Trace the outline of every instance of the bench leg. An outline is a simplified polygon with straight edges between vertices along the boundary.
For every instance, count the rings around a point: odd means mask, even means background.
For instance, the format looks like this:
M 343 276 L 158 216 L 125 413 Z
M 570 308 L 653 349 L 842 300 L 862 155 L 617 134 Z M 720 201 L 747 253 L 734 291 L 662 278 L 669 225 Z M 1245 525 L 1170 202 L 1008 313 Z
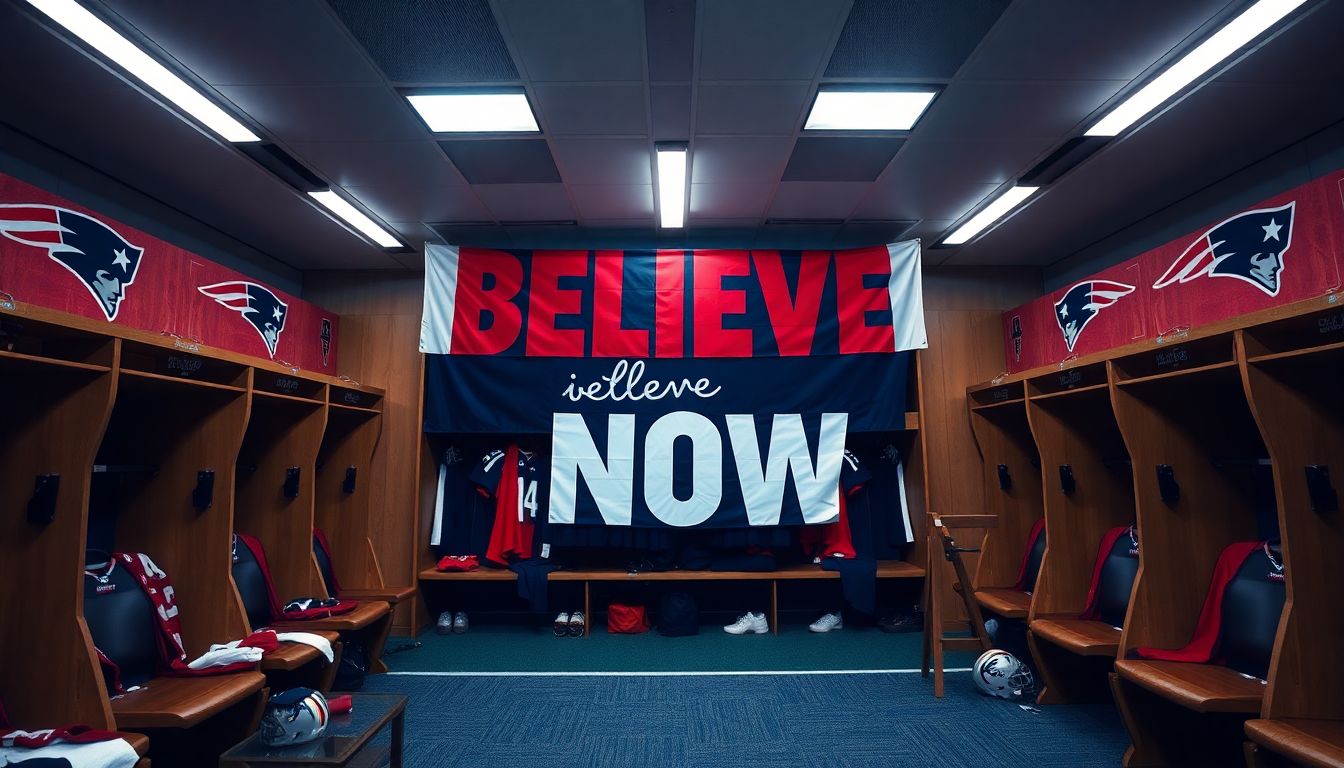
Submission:
M 588 637 L 591 633 L 591 629 L 594 618 L 591 609 L 591 582 L 585 580 L 584 585 L 584 614 L 585 618 L 584 627 L 584 637 Z
M 777 636 L 779 632 L 778 607 L 778 581 L 771 579 L 771 586 L 770 613 L 770 624 L 773 635 Z

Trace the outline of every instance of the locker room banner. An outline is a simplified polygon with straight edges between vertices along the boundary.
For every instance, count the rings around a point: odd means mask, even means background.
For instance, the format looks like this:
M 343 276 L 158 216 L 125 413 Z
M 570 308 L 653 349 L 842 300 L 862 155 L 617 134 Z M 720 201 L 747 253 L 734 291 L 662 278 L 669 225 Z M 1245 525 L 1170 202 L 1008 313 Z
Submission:
M 554 523 L 694 527 L 737 527 L 830 522 L 838 515 L 838 483 L 846 433 L 903 430 L 910 350 L 926 347 L 920 279 L 920 243 L 912 241 L 849 251 L 507 251 L 428 245 L 421 350 L 427 354 L 425 430 L 440 433 L 550 434 L 552 442 L 549 518 Z
M 1003 314 L 1004 343 L 1009 372 L 1018 372 L 1142 340 L 1180 333 L 1190 328 L 1339 291 L 1344 249 L 1344 171 L 1336 171 L 1212 222 L 1191 233 Z
M 206 345 L 322 373 L 336 374 L 339 317 L 321 308 L 19 180 L 0 173 L 0 300 L 8 299 L 178 338 L 181 346 Z

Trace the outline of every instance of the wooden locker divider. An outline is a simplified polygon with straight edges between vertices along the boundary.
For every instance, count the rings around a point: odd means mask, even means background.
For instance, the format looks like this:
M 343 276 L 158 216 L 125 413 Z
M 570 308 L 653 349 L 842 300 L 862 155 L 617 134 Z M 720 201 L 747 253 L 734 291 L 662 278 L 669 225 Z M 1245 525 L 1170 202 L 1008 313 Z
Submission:
M 31 729 L 81 722 L 102 729 L 116 729 L 101 672 L 83 618 L 83 565 L 91 481 L 89 471 L 109 417 L 116 388 L 117 340 L 26 318 L 1 317 L 0 379 L 6 404 L 0 422 L 6 440 L 0 446 L 0 491 L 5 519 L 0 526 L 0 579 L 6 586 L 0 593 L 0 668 L 0 696 L 14 725 Z M 50 505 L 38 504 L 52 516 L 49 523 L 29 522 L 26 512 L 40 476 L 60 476 Z M 40 595 L 16 588 L 24 584 L 40 584 Z
M 1231 333 L 1220 333 L 1113 360 L 1111 377 L 1115 417 L 1132 460 L 1141 559 L 1111 685 L 1133 743 L 1123 759 L 1126 766 L 1203 764 L 1208 759 L 1239 760 L 1242 721 L 1259 713 L 1264 686 L 1229 669 L 1212 665 L 1132 660 L 1125 657 L 1137 647 L 1180 648 L 1191 639 L 1219 554 L 1229 543 L 1258 539 L 1256 512 L 1244 473 L 1216 466 L 1220 463 L 1255 461 L 1268 456 L 1246 400 Z M 1170 466 L 1175 483 L 1165 498 L 1157 467 Z
M 1335 308 L 1246 330 L 1240 336 L 1247 395 L 1273 461 L 1288 599 L 1276 641 L 1262 718 L 1246 724 L 1250 738 L 1265 749 L 1249 748 L 1252 765 L 1275 765 L 1264 752 L 1311 764 L 1344 765 L 1344 685 L 1332 655 L 1344 631 L 1344 519 L 1338 506 L 1344 471 L 1344 395 L 1338 374 L 1344 367 L 1344 313 Z M 1316 492 L 1313 496 L 1308 473 L 1316 474 Z
M 967 392 L 972 430 L 983 461 L 986 502 L 984 513 L 997 516 L 998 525 L 986 532 L 973 580 L 974 593 L 981 606 L 1007 618 L 1026 619 L 1031 597 L 1014 589 L 1031 529 L 1043 513 L 1040 462 L 1027 418 L 1024 381 L 1018 381 L 969 388 Z
M 332 549 L 337 578 L 344 589 L 376 589 L 384 586 L 375 554 L 369 538 L 372 509 L 370 501 L 371 460 L 381 432 L 382 391 L 375 388 L 343 383 L 330 385 L 327 421 L 317 461 L 317 476 L 315 525 L 327 534 Z M 347 493 L 347 476 L 349 468 L 354 468 L 354 490 Z M 314 574 L 318 567 L 313 559 Z
M 1105 676 L 1118 650 L 1120 632 L 1100 622 L 1077 619 L 1085 609 L 1099 544 L 1108 529 L 1134 523 L 1134 491 L 1127 453 L 1112 410 L 1107 363 L 1100 362 L 1034 377 L 1028 381 L 1028 415 L 1042 465 L 1047 544 L 1032 599 L 1028 640 L 1044 681 L 1038 700 L 1042 704 L 1109 698 Z M 1067 488 L 1061 467 L 1066 467 L 1073 488 Z
M 317 457 L 326 423 L 327 384 L 315 380 L 258 369 L 255 373 L 251 395 L 251 414 L 238 461 L 239 466 L 234 530 L 257 537 L 265 548 L 273 584 L 281 600 L 319 594 L 320 579 L 313 564 L 312 531 L 314 519 Z M 285 488 L 290 468 L 298 468 L 296 498 L 287 497 Z

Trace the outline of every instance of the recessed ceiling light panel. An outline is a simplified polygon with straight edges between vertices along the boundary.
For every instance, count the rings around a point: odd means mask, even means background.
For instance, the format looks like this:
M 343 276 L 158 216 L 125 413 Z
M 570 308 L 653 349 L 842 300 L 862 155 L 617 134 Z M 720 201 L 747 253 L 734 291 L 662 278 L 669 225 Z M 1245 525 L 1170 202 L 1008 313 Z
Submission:
M 433 133 L 490 133 L 539 132 L 539 127 L 525 94 L 520 92 L 500 93 L 465 93 L 411 94 L 406 97 Z
M 894 131 L 911 129 L 935 97 L 936 92 L 932 90 L 874 90 L 824 89 L 819 91 L 804 126 L 806 130 Z
M 656 147 L 658 175 L 660 226 L 664 228 L 679 228 L 684 226 L 686 199 L 685 193 L 687 158 L 687 148 L 678 146 Z
M 257 135 L 177 75 L 74 0 L 29 0 L 30 4 L 150 88 L 226 140 L 237 143 L 261 141 Z
M 331 190 L 320 190 L 307 193 L 317 202 L 383 248 L 400 248 L 402 243 L 357 208 Z
M 1115 136 L 1149 113 L 1291 13 L 1306 0 L 1259 0 L 1116 107 L 1085 132 L 1089 136 Z
M 943 241 L 943 245 L 958 245 L 968 242 L 1020 204 L 1037 191 L 1039 187 L 1015 186 L 1005 191 L 951 234 Z

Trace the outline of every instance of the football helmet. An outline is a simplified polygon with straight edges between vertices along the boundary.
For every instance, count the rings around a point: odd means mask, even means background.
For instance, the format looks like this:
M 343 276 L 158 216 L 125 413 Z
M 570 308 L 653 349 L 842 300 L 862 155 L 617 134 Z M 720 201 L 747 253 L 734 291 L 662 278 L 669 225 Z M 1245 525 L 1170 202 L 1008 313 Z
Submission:
M 972 668 L 975 683 L 980 690 L 989 695 L 1011 700 L 1019 700 L 1027 698 L 1034 687 L 1034 678 L 1029 668 L 1013 655 L 1003 650 L 992 649 L 983 653 L 975 662 Z
M 286 746 L 306 743 L 324 735 L 329 719 L 329 708 L 325 697 L 318 691 L 307 688 L 295 688 L 272 695 L 269 699 L 260 727 L 261 740 L 269 746 Z

